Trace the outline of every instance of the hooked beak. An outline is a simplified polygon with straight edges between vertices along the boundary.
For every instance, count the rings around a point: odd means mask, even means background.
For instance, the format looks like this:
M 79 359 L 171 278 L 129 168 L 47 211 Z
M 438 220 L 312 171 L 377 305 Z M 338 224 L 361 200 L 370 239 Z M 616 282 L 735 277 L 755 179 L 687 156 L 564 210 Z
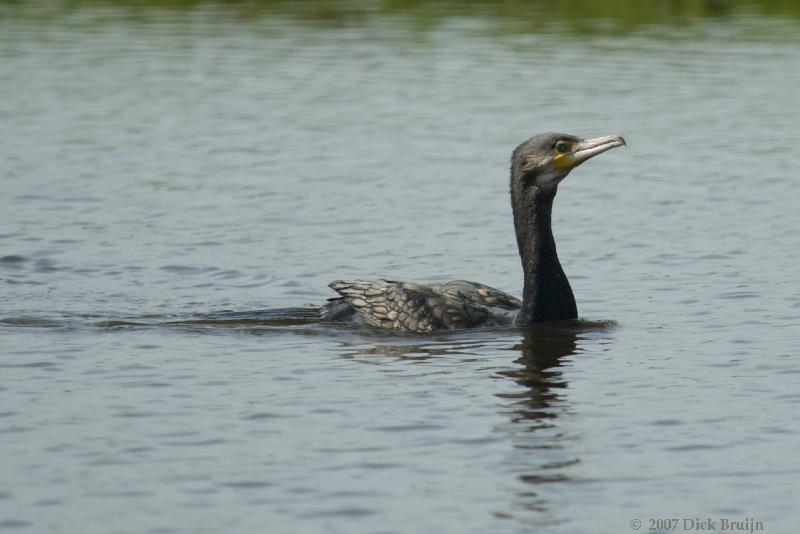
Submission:
M 596 138 L 583 140 L 574 144 L 572 148 L 572 152 L 564 154 L 559 154 L 554 161 L 554 166 L 562 170 L 571 169 L 579 165 L 585 161 L 608 150 L 627 144 L 622 136 L 614 135 Z

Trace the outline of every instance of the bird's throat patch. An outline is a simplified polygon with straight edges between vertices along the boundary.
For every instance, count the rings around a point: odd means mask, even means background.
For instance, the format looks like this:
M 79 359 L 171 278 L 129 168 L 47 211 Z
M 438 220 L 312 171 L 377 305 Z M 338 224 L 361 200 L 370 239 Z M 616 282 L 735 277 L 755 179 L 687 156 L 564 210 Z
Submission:
M 556 154 L 553 159 L 553 166 L 555 169 L 562 170 L 570 169 L 576 164 L 573 154 Z

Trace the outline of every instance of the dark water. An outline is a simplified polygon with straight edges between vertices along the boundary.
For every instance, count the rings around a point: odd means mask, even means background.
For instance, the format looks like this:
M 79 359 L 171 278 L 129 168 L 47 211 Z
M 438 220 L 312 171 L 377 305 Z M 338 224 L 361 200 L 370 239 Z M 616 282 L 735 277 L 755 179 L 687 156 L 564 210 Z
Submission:
M 631 532 L 630 520 L 657 518 L 754 518 L 775 534 L 797 529 L 800 380 L 800 237 L 800 46 L 798 22 L 753 14 L 683 25 L 653 24 L 618 33 L 496 31 L 497 19 L 455 15 L 429 26 L 407 15 L 378 15 L 354 24 L 315 25 L 291 16 L 238 18 L 204 6 L 141 18 L 104 3 L 48 17 L 13 15 L 0 19 L 0 181 L 0 527 L 19 532 Z M 326 286 L 333 278 L 378 277 L 413 280 L 473 279 L 518 294 L 522 282 L 507 197 L 507 162 L 512 147 L 530 135 L 548 129 L 588 136 L 623 133 L 630 144 L 582 166 L 561 186 L 553 220 L 563 264 L 572 282 L 583 320 L 573 325 L 418 336 L 300 324 L 180 322 L 197 314 L 305 305 L 333 296 Z

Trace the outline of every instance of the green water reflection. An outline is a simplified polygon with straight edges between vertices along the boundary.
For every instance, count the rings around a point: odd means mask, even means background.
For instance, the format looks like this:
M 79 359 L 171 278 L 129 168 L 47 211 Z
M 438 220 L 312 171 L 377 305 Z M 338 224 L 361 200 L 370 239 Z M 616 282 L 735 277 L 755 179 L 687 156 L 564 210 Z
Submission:
M 249 1 L 159 0 L 78 0 L 70 2 L 41 1 L 37 2 L 8 1 L 0 3 L 0 20 L 22 16 L 50 19 L 77 12 L 92 12 L 93 20 L 111 18 L 128 18 L 142 20 L 156 20 L 192 11 L 211 12 L 228 20 L 243 20 L 280 17 L 315 26 L 353 26 L 383 18 L 393 18 L 392 22 L 421 29 L 433 27 L 454 21 L 479 20 L 490 24 L 492 29 L 499 32 L 562 31 L 579 34 L 602 35 L 625 34 L 655 26 L 689 27 L 709 22 L 740 24 L 760 20 L 800 22 L 800 2 L 793 0 L 663 0 L 659 1 L 613 0 L 598 2 L 591 0 L 574 0 L 555 2 L 541 0 L 489 2 L 485 0 L 387 0 L 375 2 L 363 0 L 271 0 Z M 763 27 L 742 31 L 752 37 L 770 37 Z

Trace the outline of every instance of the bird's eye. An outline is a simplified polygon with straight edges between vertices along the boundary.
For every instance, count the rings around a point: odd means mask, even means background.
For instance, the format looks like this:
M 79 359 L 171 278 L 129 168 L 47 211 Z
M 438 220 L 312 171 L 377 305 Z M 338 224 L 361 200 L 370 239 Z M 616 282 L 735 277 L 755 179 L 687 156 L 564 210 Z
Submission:
M 556 151 L 563 154 L 569 151 L 569 144 L 563 141 L 560 141 L 556 143 L 555 147 Z

